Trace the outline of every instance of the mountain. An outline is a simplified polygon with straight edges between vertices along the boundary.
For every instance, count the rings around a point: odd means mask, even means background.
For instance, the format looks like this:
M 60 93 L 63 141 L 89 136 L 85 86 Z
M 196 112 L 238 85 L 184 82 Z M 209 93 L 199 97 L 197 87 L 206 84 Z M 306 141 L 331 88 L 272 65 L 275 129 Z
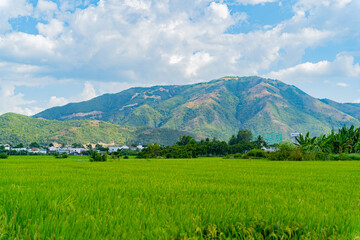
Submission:
M 106 122 L 95 120 L 80 120 L 62 121 L 38 119 L 17 114 L 12 113 L 8 113 L 0 116 L 0 143 L 9 143 L 15 145 L 20 143 L 27 144 L 33 142 L 37 142 L 43 144 L 48 144 L 52 142 L 56 142 L 60 144 L 68 144 L 77 143 L 86 144 L 90 143 L 94 144 L 100 142 L 108 144 L 136 144 L 140 143 L 142 144 L 157 143 L 162 145 L 173 144 L 179 139 L 180 135 L 185 135 L 190 133 L 169 129 L 157 129 L 133 127 L 124 127 Z
M 310 131 L 314 135 L 329 132 L 332 128 L 344 125 L 360 125 L 359 114 L 345 112 L 338 108 L 310 96 L 299 89 L 276 80 L 253 77 L 225 77 L 213 81 L 191 85 L 173 86 L 156 86 L 148 88 L 132 88 L 116 94 L 106 94 L 84 102 L 69 104 L 65 106 L 48 109 L 34 116 L 38 118 L 62 120 L 96 119 L 109 122 L 123 126 L 159 128 L 165 128 L 191 132 L 199 137 L 216 137 L 220 139 L 227 140 L 240 129 L 250 129 L 256 134 L 262 134 L 268 138 L 289 139 L 290 133 L 295 131 L 304 132 Z
M 329 99 L 321 99 L 319 100 L 343 112 L 355 118 L 360 119 L 360 104 L 358 103 L 340 103 L 333 101 Z

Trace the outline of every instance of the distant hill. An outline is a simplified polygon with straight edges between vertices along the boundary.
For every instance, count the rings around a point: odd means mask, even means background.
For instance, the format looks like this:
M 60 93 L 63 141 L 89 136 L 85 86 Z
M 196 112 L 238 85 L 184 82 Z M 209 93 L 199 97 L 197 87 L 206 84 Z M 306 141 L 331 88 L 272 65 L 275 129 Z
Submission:
M 56 142 L 60 144 L 68 144 L 77 143 L 86 144 L 91 143 L 93 144 L 101 142 L 109 144 L 142 144 L 157 143 L 162 145 L 173 144 L 178 140 L 181 134 L 185 135 L 190 133 L 169 129 L 154 129 L 143 127 L 124 127 L 106 122 L 95 120 L 83 120 L 61 121 L 37 119 L 13 113 L 8 113 L 0 116 L 0 143 L 9 143 L 15 145 L 21 143 L 28 144 L 32 142 L 37 142 L 43 144 L 48 144 L 52 142 Z
M 246 128 L 251 130 L 256 134 L 280 136 L 287 140 L 293 131 L 305 132 L 309 131 L 315 135 L 327 132 L 334 128 L 344 125 L 360 125 L 360 115 L 355 108 L 348 111 L 344 108 L 317 99 L 310 96 L 294 86 L 288 85 L 279 81 L 257 77 L 225 77 L 220 79 L 198 84 L 178 86 L 156 86 L 148 88 L 132 88 L 116 94 L 106 94 L 84 102 L 69 104 L 65 106 L 48 109 L 34 116 L 36 118 L 41 118 L 65 121 L 72 120 L 96 119 L 124 126 L 135 127 L 166 128 L 190 132 L 200 137 L 216 137 L 220 139 L 227 140 L 240 129 Z
M 355 118 L 360 119 L 360 104 L 358 103 L 340 103 L 333 101 L 329 99 L 321 99 L 319 100 L 343 112 Z

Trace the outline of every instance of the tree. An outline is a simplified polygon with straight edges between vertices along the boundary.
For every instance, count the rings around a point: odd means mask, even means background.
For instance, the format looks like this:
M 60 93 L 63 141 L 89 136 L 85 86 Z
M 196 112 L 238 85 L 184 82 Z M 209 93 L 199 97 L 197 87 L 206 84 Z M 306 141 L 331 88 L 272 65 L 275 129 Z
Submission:
M 252 141 L 253 137 L 251 130 L 246 129 L 243 129 L 239 130 L 239 131 L 237 135 L 237 142 L 239 143 L 241 142 L 248 143 Z
M 193 141 L 193 137 L 191 136 L 189 136 L 181 135 L 179 140 L 176 144 L 180 146 L 186 146 L 192 139 Z
M 54 147 L 54 145 L 55 144 L 51 143 L 50 142 L 49 147 Z
M 31 143 L 30 143 L 29 147 L 32 148 L 40 148 L 40 146 L 37 142 L 33 142 Z
M 78 143 L 73 143 L 72 146 L 74 148 L 84 148 L 84 146 L 82 144 Z
M 255 144 L 258 145 L 256 146 L 260 148 L 263 147 L 267 147 L 267 144 L 263 137 L 260 135 L 259 134 L 255 142 Z
M 232 135 L 230 139 L 228 144 L 230 145 L 234 145 L 238 143 L 237 138 L 236 139 L 235 135 Z
M 24 148 L 24 147 L 23 143 L 21 143 L 17 145 L 16 144 L 15 148 Z

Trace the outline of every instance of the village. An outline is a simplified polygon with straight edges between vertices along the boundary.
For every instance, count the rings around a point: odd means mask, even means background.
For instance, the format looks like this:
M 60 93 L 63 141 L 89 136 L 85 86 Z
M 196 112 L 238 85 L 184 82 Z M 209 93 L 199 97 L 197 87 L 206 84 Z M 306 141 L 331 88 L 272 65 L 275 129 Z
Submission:
M 13 147 L 9 144 L 0 144 L 0 150 L 10 152 L 17 153 L 20 155 L 32 154 L 36 155 L 45 154 L 56 154 L 54 153 L 62 154 L 64 153 L 70 155 L 87 155 L 90 150 L 94 150 L 98 152 L 99 153 L 105 153 L 103 152 L 113 153 L 121 151 L 140 151 L 145 148 L 141 145 L 135 146 L 137 147 L 124 145 L 122 146 L 111 146 L 106 148 L 102 147 L 97 148 L 71 147 L 72 146 L 64 147 L 57 147 L 53 146 L 45 148 L 37 147 L 28 148 L 24 147 Z M 15 155 L 17 154 L 12 154 Z

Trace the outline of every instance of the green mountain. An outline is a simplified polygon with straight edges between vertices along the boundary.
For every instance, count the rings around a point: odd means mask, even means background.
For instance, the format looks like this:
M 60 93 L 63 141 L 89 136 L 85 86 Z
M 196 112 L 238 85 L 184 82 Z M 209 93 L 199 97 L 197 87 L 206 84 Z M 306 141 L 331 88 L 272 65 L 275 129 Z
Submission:
M 190 134 L 189 133 L 170 129 L 153 129 L 145 127 L 124 127 L 106 122 L 95 120 L 80 120 L 62 121 L 38 119 L 17 114 L 12 113 L 8 113 L 0 116 L 0 143 L 9 143 L 15 145 L 21 143 L 28 144 L 32 142 L 37 142 L 43 144 L 48 144 L 52 142 L 56 142 L 60 144 L 68 144 L 77 143 L 86 144 L 90 143 L 94 144 L 100 142 L 108 144 L 136 144 L 140 143 L 142 144 L 157 143 L 162 145 L 173 144 L 179 139 L 180 135 Z
M 210 82 L 179 86 L 156 86 L 148 88 L 132 88 L 116 94 L 106 94 L 85 102 L 69 104 L 65 106 L 48 109 L 34 116 L 40 118 L 62 120 L 96 119 L 109 122 L 123 126 L 159 128 L 165 128 L 191 132 L 199 137 L 216 137 L 220 139 L 228 140 L 232 134 L 243 128 L 251 129 L 255 134 L 261 134 L 271 138 L 290 139 L 290 133 L 295 131 L 304 132 L 310 131 L 314 135 L 329 132 L 332 128 L 344 125 L 360 125 L 359 115 L 347 113 L 338 108 L 310 96 L 294 86 L 287 85 L 279 81 L 257 77 L 225 77 Z
M 360 119 L 360 104 L 358 103 L 340 103 L 333 101 L 329 99 L 321 99 L 319 100 L 343 112 L 355 118 Z

